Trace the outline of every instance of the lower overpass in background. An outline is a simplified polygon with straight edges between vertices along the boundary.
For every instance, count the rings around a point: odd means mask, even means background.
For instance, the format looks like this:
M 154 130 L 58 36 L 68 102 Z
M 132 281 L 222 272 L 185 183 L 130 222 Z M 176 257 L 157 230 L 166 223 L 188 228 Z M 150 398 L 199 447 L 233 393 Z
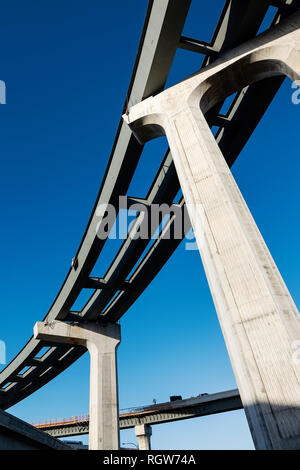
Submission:
M 241 409 L 243 408 L 238 389 L 211 394 L 204 394 L 186 399 L 173 401 L 125 410 L 120 415 L 120 429 L 126 429 L 135 427 L 141 425 L 151 426 L 152 425 L 187 419 Z M 34 426 L 46 432 L 52 436 L 58 438 L 85 434 L 89 434 L 89 415 L 82 415 L 58 420 L 50 420 L 46 422 L 34 423 Z

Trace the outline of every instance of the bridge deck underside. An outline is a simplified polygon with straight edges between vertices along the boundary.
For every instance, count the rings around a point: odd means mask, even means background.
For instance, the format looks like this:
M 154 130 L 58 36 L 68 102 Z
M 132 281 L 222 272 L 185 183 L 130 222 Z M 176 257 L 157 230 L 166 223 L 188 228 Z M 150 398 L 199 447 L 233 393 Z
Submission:
M 238 390 L 231 390 L 229 391 L 192 399 L 181 400 L 171 403 L 166 403 L 158 405 L 153 405 L 143 409 L 120 414 L 120 429 L 128 429 L 140 424 L 146 424 L 153 425 L 175 421 L 194 418 L 213 414 L 237 410 L 243 408 Z M 80 419 L 70 422 L 46 424 L 36 426 L 55 437 L 62 437 L 71 436 L 89 433 L 89 422 L 87 416 Z
M 96 214 L 97 204 L 110 203 L 118 208 L 118 196 L 126 194 L 143 149 L 121 118 L 106 172 L 90 219 L 72 266 L 58 294 L 44 319 L 48 321 L 58 320 L 73 321 L 118 321 L 150 283 L 179 245 L 180 240 L 166 240 L 160 234 L 156 241 L 147 250 L 148 240 L 126 239 L 102 279 L 101 288 L 96 288 L 81 312 L 72 312 L 72 306 L 82 290 L 96 284 L 89 276 L 100 254 L 105 242 L 96 236 L 96 227 L 99 219 Z M 121 114 L 126 110 L 127 100 L 132 105 L 150 96 L 158 93 L 164 88 L 177 48 L 197 50 L 197 41 L 181 40 L 183 29 L 191 0 L 181 0 L 179 4 L 174 0 L 150 0 L 140 43 L 126 101 Z M 32 337 L 17 356 L 0 374 L 0 407 L 5 409 L 25 398 L 47 383 L 77 360 L 85 352 L 84 348 L 55 344 L 50 346 Z M 225 117 L 218 115 L 223 103 L 219 103 L 206 117 L 210 125 L 219 125 L 216 139 L 229 165 L 233 164 L 257 125 L 282 83 L 283 77 L 274 77 L 254 84 L 238 93 Z M 198 52 L 207 52 L 202 67 L 214 60 L 224 51 L 240 44 L 256 35 L 271 3 L 267 0 L 241 2 L 237 0 L 227 0 L 211 42 L 207 47 L 198 41 Z M 142 195 L 148 203 L 172 203 L 180 188 L 171 155 L 168 151 L 163 158 L 161 166 L 146 196 Z M 298 8 L 299 1 L 295 0 L 289 8 L 279 9 L 274 19 L 274 23 Z M 50 349 L 40 358 L 37 353 L 46 345 Z M 171 217 L 168 223 L 171 227 L 175 217 Z

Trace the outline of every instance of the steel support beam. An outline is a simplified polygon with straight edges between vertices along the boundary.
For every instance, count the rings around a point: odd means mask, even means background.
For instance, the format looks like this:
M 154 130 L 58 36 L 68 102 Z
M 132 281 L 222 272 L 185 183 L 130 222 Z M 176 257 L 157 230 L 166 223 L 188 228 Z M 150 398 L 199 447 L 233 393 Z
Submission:
M 183 36 L 180 39 L 178 47 L 182 49 L 186 50 L 203 54 L 210 57 L 215 57 L 218 55 L 219 51 L 213 48 L 210 44 L 194 39 Z
M 299 364 L 292 360 L 294 343 L 300 340 L 300 316 L 243 198 L 205 119 L 205 112 L 221 100 L 250 84 L 270 76 L 286 74 L 293 80 L 300 77 L 300 11 L 264 34 L 229 52 L 208 69 L 195 74 L 157 96 L 148 99 L 131 108 L 129 113 L 123 116 L 142 144 L 157 136 L 158 127 L 167 136 L 186 203 L 194 210 L 189 213 L 207 277 L 254 441 L 257 449 L 300 449 Z

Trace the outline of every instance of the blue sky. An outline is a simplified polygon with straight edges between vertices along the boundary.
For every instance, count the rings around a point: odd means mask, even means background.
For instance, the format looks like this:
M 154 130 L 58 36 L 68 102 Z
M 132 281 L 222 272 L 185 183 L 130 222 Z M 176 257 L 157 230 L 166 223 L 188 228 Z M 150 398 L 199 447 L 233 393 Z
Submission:
M 118 125 L 135 58 L 147 4 L 146 0 L 101 2 L 91 0 L 29 1 L 2 0 L 0 20 L 0 77 L 7 85 L 7 104 L 0 106 L 1 174 L 0 190 L 1 220 L 1 327 L 0 339 L 6 342 L 8 363 L 32 335 L 33 323 L 43 319 L 63 281 L 81 239 L 101 183 Z M 166 402 L 173 393 L 185 398 L 205 392 L 212 393 L 237 387 L 235 381 L 199 255 L 196 251 L 185 251 L 183 243 L 150 286 L 121 320 L 122 340 L 118 353 L 120 409 L 148 404 L 154 399 Z M 291 82 L 287 80 L 233 167 L 233 173 L 294 299 L 299 307 L 299 185 L 299 106 L 292 104 Z M 229 413 L 153 427 L 153 449 L 252 449 L 253 445 L 243 410 Z M 89 359 L 87 353 L 79 361 L 49 384 L 8 411 L 30 422 L 88 413 Z M 200 2 L 194 0 L 183 34 L 209 42 L 224 1 Z M 164 138 L 147 144 L 129 193 L 144 198 L 167 144 Z M 168 85 L 172 85 L 200 67 L 203 56 L 180 50 L 176 54 Z M 93 272 L 102 277 L 117 247 L 113 243 L 104 250 Z M 136 442 L 133 430 L 121 431 L 121 442 Z

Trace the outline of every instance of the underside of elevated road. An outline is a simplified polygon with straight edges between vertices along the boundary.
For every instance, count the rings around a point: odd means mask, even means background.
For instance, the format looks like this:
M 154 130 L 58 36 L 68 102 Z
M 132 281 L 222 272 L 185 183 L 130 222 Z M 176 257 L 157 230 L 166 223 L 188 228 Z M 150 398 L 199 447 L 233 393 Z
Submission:
M 98 270 L 97 277 L 90 277 L 107 240 L 97 236 L 107 221 L 96 210 L 101 206 L 109 204 L 116 208 L 116 218 L 120 209 L 119 198 L 124 196 L 129 205 L 137 201 L 143 201 L 147 207 L 156 204 L 177 204 L 181 212 L 184 208 L 186 195 L 176 199 L 184 178 L 178 179 L 179 173 L 174 164 L 176 152 L 168 150 L 161 158 L 161 165 L 150 187 L 142 194 L 128 194 L 130 185 L 145 147 L 121 118 L 102 184 L 85 232 L 62 285 L 44 319 L 45 324 L 53 328 L 56 321 L 71 327 L 89 329 L 92 324 L 111 326 L 120 320 L 149 285 L 180 244 L 181 239 L 164 237 L 165 233 L 173 229 L 177 215 L 172 215 L 162 229 L 157 222 L 158 237 L 152 245 L 150 239 L 136 238 L 131 236 L 140 226 L 139 216 L 134 220 L 127 237 L 112 259 L 107 271 Z M 128 116 L 131 108 L 152 96 L 156 99 L 165 87 L 177 48 L 205 55 L 201 68 L 211 67 L 232 49 L 236 48 L 251 40 L 256 40 L 271 5 L 277 9 L 269 28 L 276 28 L 299 8 L 300 0 L 224 0 L 224 7 L 209 44 L 199 39 L 182 36 L 187 15 L 192 0 L 149 0 L 147 12 L 135 63 L 124 106 L 121 114 Z M 225 95 L 208 108 L 203 118 L 205 127 L 218 127 L 213 140 L 213 148 L 223 154 L 222 164 L 232 166 L 278 91 L 284 79 L 283 74 L 274 74 L 246 86 L 247 81 L 234 91 L 234 98 L 226 114 L 222 114 Z M 54 379 L 82 356 L 87 350 L 82 344 L 75 341 L 65 342 L 42 338 L 34 335 L 0 374 L 0 408 L 6 409 L 20 402 Z M 161 408 L 143 409 L 120 417 L 120 428 L 126 428 L 141 425 L 145 426 L 242 408 L 239 391 L 231 391 L 233 395 L 218 397 L 201 397 L 199 402 L 170 404 Z M 63 449 L 67 446 L 41 431 L 2 411 L 0 417 L 0 449 Z M 67 434 L 57 432 L 59 436 L 86 433 L 89 428 L 89 419 L 70 428 Z M 81 310 L 77 310 L 74 306 L 80 294 L 89 289 L 93 291 Z M 246 412 L 245 400 L 239 383 L 241 394 Z M 100 366 L 97 371 L 100 375 L 105 368 Z M 44 425 L 43 430 L 51 431 Z
M 62 442 L 48 434 L 23 421 L 4 411 L 0 411 L 0 450 L 71 450 L 71 447 L 67 444 Z
M 194 418 L 214 414 L 242 409 L 243 407 L 238 390 L 234 389 L 223 392 L 211 394 L 206 394 L 186 399 L 180 399 L 173 401 L 142 407 L 135 408 L 128 410 L 121 410 L 120 417 L 120 429 L 127 429 L 132 428 L 138 425 L 153 425 Z M 37 429 L 41 429 L 52 436 L 59 437 L 75 436 L 89 433 L 89 415 L 84 415 L 36 424 Z

